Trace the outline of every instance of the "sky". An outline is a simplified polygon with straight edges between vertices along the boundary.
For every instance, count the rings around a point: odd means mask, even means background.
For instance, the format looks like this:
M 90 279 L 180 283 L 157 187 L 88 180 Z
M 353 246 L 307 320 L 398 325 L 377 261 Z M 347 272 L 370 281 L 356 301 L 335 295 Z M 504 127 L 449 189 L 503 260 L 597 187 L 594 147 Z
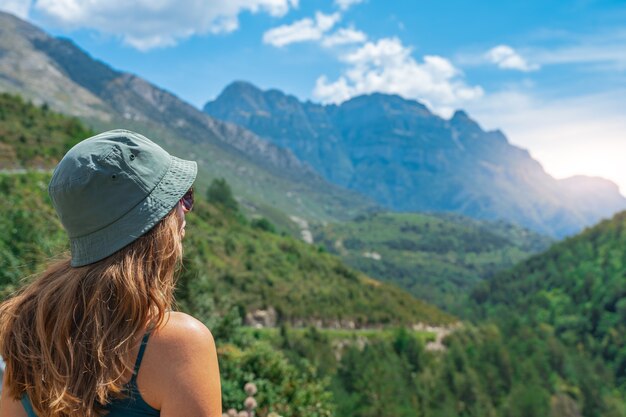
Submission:
M 527 149 L 556 179 L 576 175 L 600 176 L 615 181 L 626 195 L 626 69 L 626 1 L 599 0 L 546 1 L 542 0 L 489 1 L 477 0 L 146 0 L 0 0 L 0 9 L 9 11 L 39 26 L 54 35 L 70 38 L 88 53 L 120 70 L 135 73 L 200 108 L 234 80 L 247 80 L 264 89 L 276 88 L 305 100 L 326 103 L 339 103 L 357 95 L 376 92 L 392 93 L 423 102 L 435 113 L 448 119 L 455 109 L 465 110 L 486 129 L 501 129 L 513 144 Z

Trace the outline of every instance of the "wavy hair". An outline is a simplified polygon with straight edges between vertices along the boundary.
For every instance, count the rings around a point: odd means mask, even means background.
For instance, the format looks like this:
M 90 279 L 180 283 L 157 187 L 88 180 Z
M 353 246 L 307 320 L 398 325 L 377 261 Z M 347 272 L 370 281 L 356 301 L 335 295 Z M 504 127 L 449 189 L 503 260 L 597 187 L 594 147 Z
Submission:
M 69 255 L 52 263 L 31 283 L 0 305 L 0 352 L 6 363 L 7 390 L 18 401 L 26 392 L 38 416 L 43 417 L 93 417 L 104 414 L 104 406 L 113 399 L 123 396 L 124 378 L 134 367 L 130 355 L 147 326 L 157 327 L 163 324 L 166 313 L 174 303 L 175 274 L 182 263 L 181 221 L 177 215 L 176 207 L 148 232 L 114 254 L 98 262 L 80 267 L 71 267 Z

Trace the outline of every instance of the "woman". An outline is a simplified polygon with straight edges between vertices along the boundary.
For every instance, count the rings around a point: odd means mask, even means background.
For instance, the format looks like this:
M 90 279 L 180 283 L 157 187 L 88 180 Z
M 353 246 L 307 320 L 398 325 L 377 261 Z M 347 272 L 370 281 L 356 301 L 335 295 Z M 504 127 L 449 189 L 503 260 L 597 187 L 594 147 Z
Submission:
M 0 352 L 6 363 L 0 406 L 0 417 L 20 417 L 171 416 L 221 417 L 221 391 L 215 343 L 210 332 L 202 323 L 188 315 L 171 311 L 176 271 L 182 260 L 182 241 L 185 231 L 185 215 L 193 206 L 192 184 L 197 174 L 197 163 L 176 158 L 142 135 L 124 130 L 113 130 L 84 140 L 72 148 L 55 168 L 48 190 L 53 204 L 70 239 L 71 256 L 53 263 L 30 284 L 0 306 Z

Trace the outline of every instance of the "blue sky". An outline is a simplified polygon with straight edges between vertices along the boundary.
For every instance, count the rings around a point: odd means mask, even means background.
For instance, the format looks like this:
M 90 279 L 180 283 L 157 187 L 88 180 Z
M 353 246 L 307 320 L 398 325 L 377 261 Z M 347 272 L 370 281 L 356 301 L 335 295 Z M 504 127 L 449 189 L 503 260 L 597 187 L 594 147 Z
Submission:
M 277 88 L 301 98 L 321 102 L 339 102 L 353 96 L 374 91 L 395 93 L 422 101 L 442 117 L 448 117 L 454 109 L 463 108 L 487 129 L 502 128 L 512 143 L 527 148 L 555 178 L 578 174 L 601 176 L 615 181 L 626 193 L 626 47 L 626 2 L 613 1 L 467 1 L 455 0 L 427 1 L 339 0 L 140 0 L 132 2 L 117 0 L 0 0 L 0 9 L 11 10 L 55 35 L 69 37 L 89 53 L 121 70 L 135 73 L 199 107 L 214 97 L 232 80 L 248 80 L 264 88 Z

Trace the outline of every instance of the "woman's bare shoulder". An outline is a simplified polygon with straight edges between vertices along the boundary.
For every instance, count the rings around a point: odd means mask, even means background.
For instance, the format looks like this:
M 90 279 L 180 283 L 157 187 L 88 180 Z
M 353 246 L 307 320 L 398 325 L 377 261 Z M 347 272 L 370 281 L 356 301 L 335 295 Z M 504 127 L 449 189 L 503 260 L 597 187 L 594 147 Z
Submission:
M 150 340 L 153 352 L 161 352 L 158 356 L 174 360 L 178 357 L 182 360 L 188 359 L 185 356 L 190 353 L 211 351 L 215 349 L 213 336 L 211 332 L 202 322 L 190 315 L 180 312 L 168 312 L 163 323 L 158 329 L 154 330 Z
M 153 331 L 145 353 L 145 368 L 139 372 L 138 381 L 139 388 L 148 403 L 161 411 L 161 415 L 165 417 L 177 415 L 183 410 L 189 415 L 200 416 L 221 416 L 221 393 L 218 361 L 215 342 L 210 331 L 202 322 L 185 313 L 173 312 L 167 314 L 165 323 Z
M 155 331 L 155 335 L 167 338 L 172 337 L 176 338 L 186 336 L 190 338 L 211 336 L 211 332 L 201 321 L 190 315 L 182 312 L 167 312 L 163 324 Z

